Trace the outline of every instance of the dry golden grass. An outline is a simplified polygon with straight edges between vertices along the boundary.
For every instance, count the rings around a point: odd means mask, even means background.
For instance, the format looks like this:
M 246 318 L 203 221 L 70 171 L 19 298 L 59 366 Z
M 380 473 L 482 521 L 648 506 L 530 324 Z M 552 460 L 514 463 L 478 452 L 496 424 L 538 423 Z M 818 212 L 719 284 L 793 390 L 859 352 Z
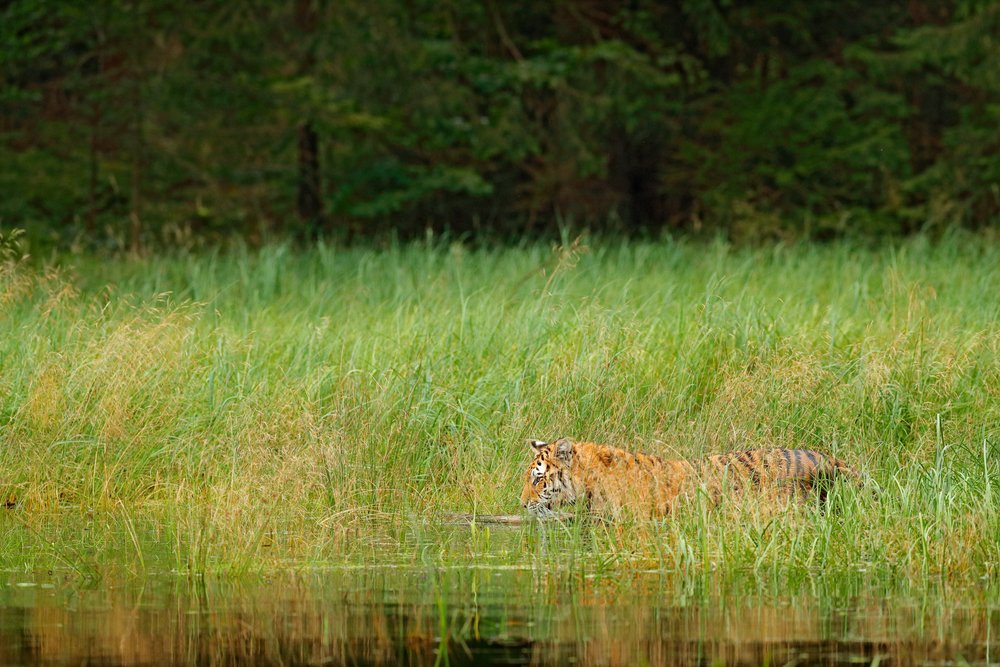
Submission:
M 1 564 L 10 567 L 66 563 L 85 569 L 107 556 L 136 568 L 247 569 L 273 565 L 416 558 L 446 537 L 423 520 L 450 512 L 515 513 L 528 438 L 576 437 L 674 457 L 690 457 L 742 447 L 797 446 L 833 453 L 873 476 L 896 499 L 878 504 L 845 497 L 837 513 L 784 512 L 736 503 L 711 512 L 693 509 L 661 524 L 623 519 L 587 533 L 587 558 L 689 571 L 716 568 L 877 568 L 907 576 L 991 577 L 1000 563 L 997 503 L 1000 329 L 990 290 L 1000 276 L 1000 252 L 966 238 L 931 245 L 922 239 L 876 251 L 843 245 L 735 250 L 719 245 L 635 244 L 469 251 L 448 246 L 316 251 L 296 256 L 285 248 L 198 257 L 95 262 L 80 258 L 77 268 L 35 268 L 6 261 L 0 274 L 0 496 L 17 502 L 0 517 Z M 434 546 L 436 559 L 498 558 L 488 540 L 459 554 Z M 528 563 L 541 556 L 529 549 L 510 557 Z

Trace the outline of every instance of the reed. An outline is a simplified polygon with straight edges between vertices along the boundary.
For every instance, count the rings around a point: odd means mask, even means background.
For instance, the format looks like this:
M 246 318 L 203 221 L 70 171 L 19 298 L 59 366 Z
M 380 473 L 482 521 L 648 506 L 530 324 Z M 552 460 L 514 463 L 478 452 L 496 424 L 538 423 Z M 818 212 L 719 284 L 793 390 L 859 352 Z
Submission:
M 621 241 L 474 249 L 447 240 L 381 248 L 318 248 L 298 253 L 286 246 L 114 261 L 68 256 L 55 265 L 7 261 L 0 270 L 0 496 L 16 506 L 0 511 L 0 568 L 67 566 L 88 574 L 107 561 L 136 570 L 245 571 L 272 567 L 389 560 L 637 568 L 694 573 L 716 570 L 869 570 L 904 577 L 993 577 L 1000 562 L 998 395 L 1000 249 L 980 238 L 953 236 L 934 242 L 923 238 L 872 248 L 848 242 L 736 249 L 727 245 Z M 672 457 L 693 457 L 748 446 L 796 446 L 833 453 L 871 475 L 894 499 L 876 504 L 843 491 L 835 512 L 785 511 L 746 502 L 687 509 L 665 522 L 625 516 L 609 523 L 578 522 L 558 527 L 459 531 L 435 518 L 451 512 L 514 513 L 528 452 L 524 439 L 562 436 L 593 440 Z

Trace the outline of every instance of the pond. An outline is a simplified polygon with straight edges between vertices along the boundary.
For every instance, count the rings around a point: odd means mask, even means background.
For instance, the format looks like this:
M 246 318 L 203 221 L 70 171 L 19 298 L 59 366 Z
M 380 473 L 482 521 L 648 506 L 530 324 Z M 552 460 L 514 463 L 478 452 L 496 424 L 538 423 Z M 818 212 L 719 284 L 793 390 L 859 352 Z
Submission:
M 268 576 L 227 576 L 151 570 L 139 576 L 115 569 L 93 578 L 62 570 L 4 573 L 0 590 L 0 665 L 492 665 L 990 665 L 1000 656 L 1000 607 L 995 587 L 989 582 L 957 588 L 934 580 L 911 584 L 905 576 L 887 577 L 859 571 L 832 573 L 812 571 L 716 571 L 693 575 L 667 570 L 606 566 L 595 560 L 544 557 L 513 562 L 455 562 L 426 544 L 405 563 L 400 550 L 363 563 L 276 569 Z M 524 529 L 509 529 L 508 547 L 525 541 Z M 436 546 L 454 551 L 463 541 L 454 539 Z

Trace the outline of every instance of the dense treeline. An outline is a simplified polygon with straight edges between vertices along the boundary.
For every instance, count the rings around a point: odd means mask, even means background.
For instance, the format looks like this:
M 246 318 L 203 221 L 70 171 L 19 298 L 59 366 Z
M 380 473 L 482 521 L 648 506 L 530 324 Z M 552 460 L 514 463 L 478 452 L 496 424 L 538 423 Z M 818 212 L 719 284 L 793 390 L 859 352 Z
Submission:
M 503 239 L 548 232 L 567 224 L 615 233 L 724 232 L 736 240 L 766 237 L 828 237 L 844 233 L 897 234 L 956 225 L 976 228 L 996 223 L 1000 206 L 1000 4 L 978 0 L 506 0 L 198 0 L 8 0 L 0 3 L 0 227 L 25 227 L 33 243 L 137 249 L 241 236 L 253 243 L 275 236 L 346 238 L 394 231 L 403 237 L 448 230 L 454 235 L 486 233 Z

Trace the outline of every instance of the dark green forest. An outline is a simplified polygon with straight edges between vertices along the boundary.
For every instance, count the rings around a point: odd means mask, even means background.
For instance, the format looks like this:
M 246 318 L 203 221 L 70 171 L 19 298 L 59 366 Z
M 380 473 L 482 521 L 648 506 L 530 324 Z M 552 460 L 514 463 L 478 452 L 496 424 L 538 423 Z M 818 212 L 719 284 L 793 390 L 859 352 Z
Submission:
M 36 248 L 135 250 L 215 244 L 242 237 L 251 246 L 272 239 L 349 241 L 365 237 L 419 238 L 429 233 L 510 240 L 550 235 L 569 228 L 639 236 L 722 234 L 734 242 L 780 239 L 829 239 L 846 235 L 886 237 L 953 228 L 982 229 L 1000 222 L 1000 3 L 976 0 L 232 0 L 0 0 L 0 233 L 21 227 Z

